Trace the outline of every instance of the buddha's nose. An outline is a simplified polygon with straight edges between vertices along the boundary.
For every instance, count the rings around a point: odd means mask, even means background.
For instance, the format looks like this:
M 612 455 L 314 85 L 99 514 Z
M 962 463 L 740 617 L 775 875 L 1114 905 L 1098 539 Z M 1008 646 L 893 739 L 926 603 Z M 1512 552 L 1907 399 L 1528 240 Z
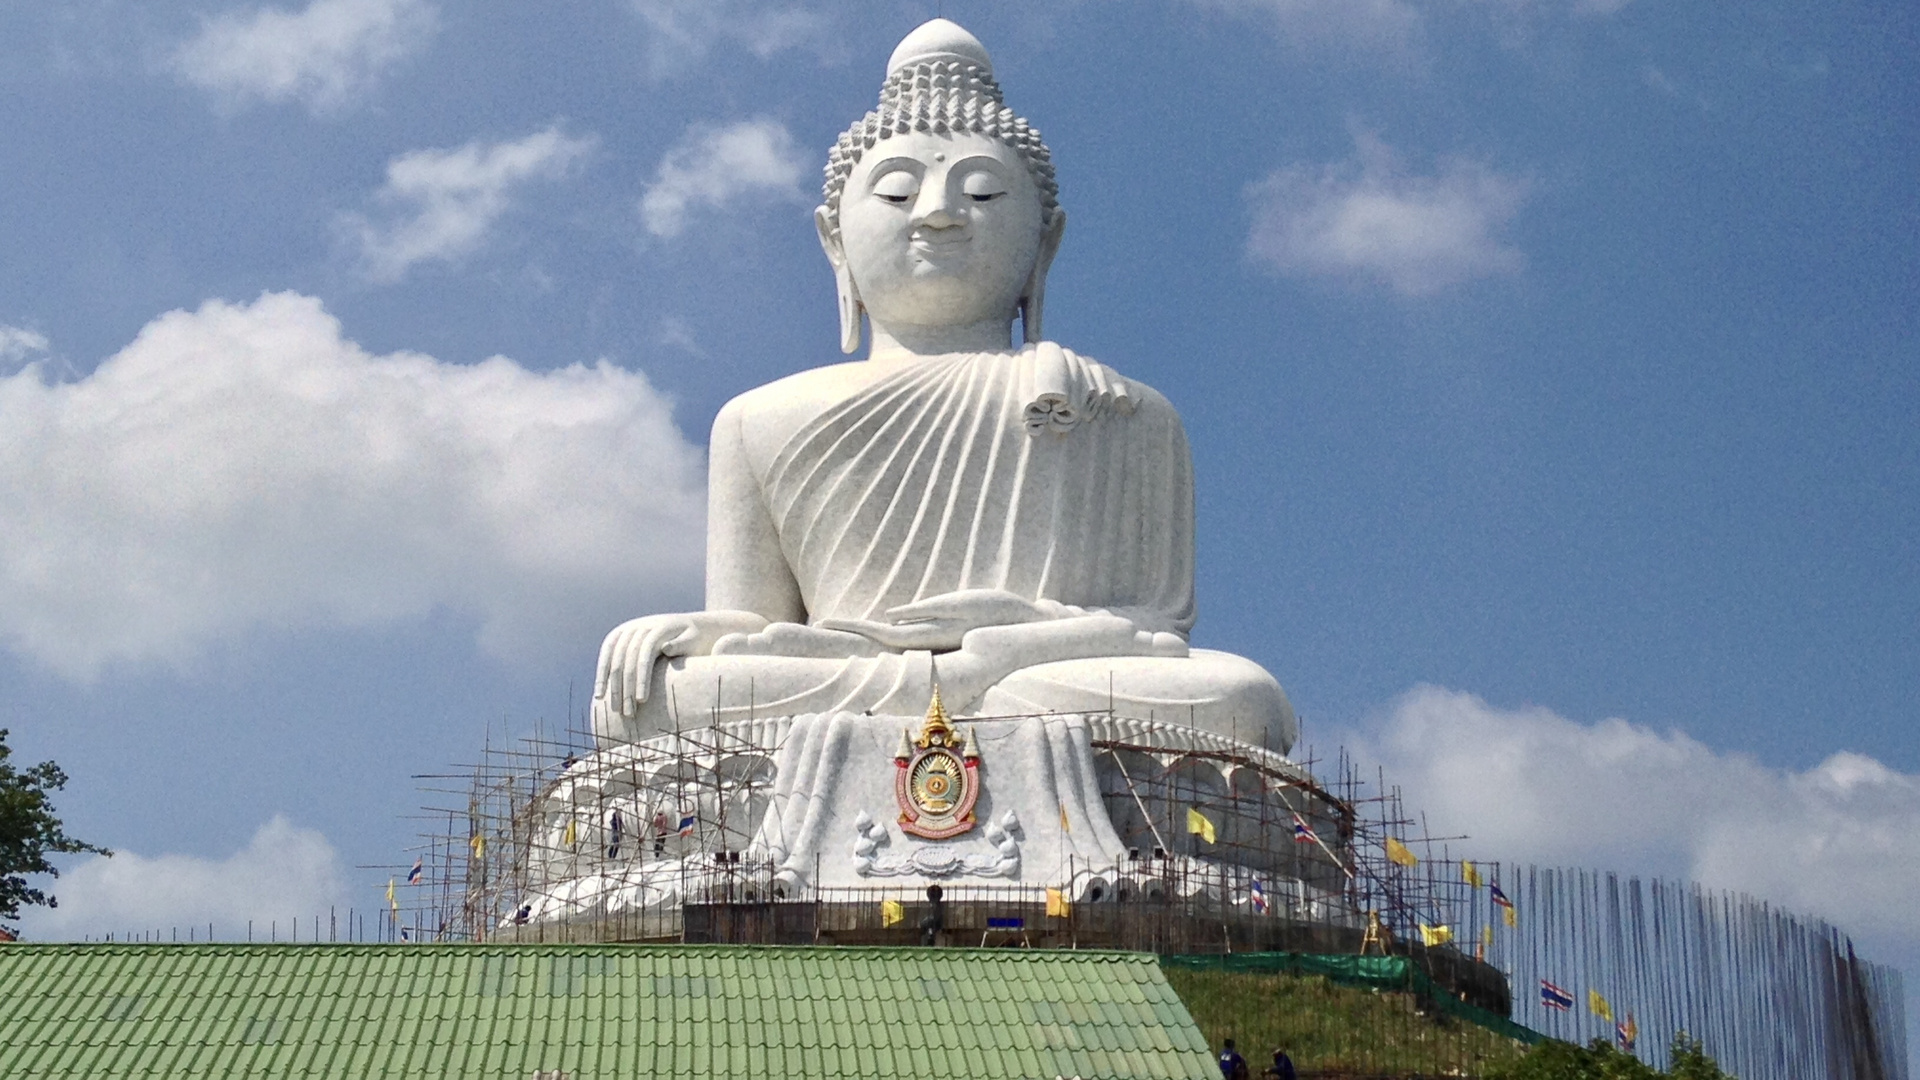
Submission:
M 954 211 L 943 185 L 927 185 L 916 204 L 912 225 L 938 229 L 950 228 L 962 223 L 961 217 Z

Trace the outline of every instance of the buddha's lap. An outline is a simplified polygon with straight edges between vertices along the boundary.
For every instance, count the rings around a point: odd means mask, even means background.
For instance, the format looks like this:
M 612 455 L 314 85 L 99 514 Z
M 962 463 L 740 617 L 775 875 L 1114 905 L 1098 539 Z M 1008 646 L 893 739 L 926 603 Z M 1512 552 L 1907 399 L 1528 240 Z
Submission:
M 956 709 L 979 716 L 1046 712 L 1102 712 L 1191 726 L 1285 751 L 1298 731 L 1293 712 L 1278 682 L 1258 664 L 1233 654 L 1196 648 L 1186 657 L 1113 656 L 1054 661 L 1015 670 L 970 702 L 952 702 Z M 656 669 L 654 692 L 640 727 L 668 731 L 673 725 L 662 711 L 672 707 L 682 718 L 761 716 L 822 711 L 832 708 L 910 713 L 923 709 L 931 674 L 925 653 L 847 659 L 744 655 L 679 658 Z
M 1114 712 L 1119 716 L 1182 724 L 1285 751 L 1297 735 L 1297 721 L 1282 688 L 1269 672 L 1250 660 L 1230 653 L 1195 648 L 1188 657 L 1114 657 L 1059 661 L 1020 669 L 1000 681 L 983 696 L 978 712 L 986 715 L 1028 712 Z

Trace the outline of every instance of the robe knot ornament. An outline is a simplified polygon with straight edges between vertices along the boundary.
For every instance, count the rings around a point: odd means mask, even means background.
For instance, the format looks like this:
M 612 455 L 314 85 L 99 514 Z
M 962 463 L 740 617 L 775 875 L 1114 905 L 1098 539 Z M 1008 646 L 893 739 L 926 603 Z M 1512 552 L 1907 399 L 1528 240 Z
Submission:
M 895 793 L 900 809 L 899 821 L 903 832 L 929 839 L 944 839 L 964 834 L 975 826 L 974 806 L 980 794 L 979 755 L 970 730 L 961 740 L 945 712 L 936 684 L 919 736 L 911 740 L 904 728 L 896 755 Z
M 1098 363 L 1081 357 L 1048 340 L 1027 347 L 1031 352 L 1029 377 L 1032 383 L 1022 418 L 1029 435 L 1038 436 L 1045 432 L 1062 437 L 1079 425 L 1107 414 L 1126 416 L 1133 414 L 1136 405 L 1125 379 Z

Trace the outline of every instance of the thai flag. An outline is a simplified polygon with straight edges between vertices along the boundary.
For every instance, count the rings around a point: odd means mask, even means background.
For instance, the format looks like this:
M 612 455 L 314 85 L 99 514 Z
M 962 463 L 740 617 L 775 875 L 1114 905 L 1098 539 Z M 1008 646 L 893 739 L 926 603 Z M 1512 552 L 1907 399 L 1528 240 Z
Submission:
M 1292 817 L 1293 825 L 1293 838 L 1295 842 L 1308 843 L 1318 843 L 1317 837 L 1311 829 L 1305 822 L 1298 813 L 1293 813 Z
M 1511 910 L 1514 906 L 1510 899 L 1506 896 L 1497 883 L 1493 883 L 1489 886 L 1493 903 L 1497 906 Z
M 1570 1011 L 1574 1005 L 1574 998 L 1570 993 L 1547 980 L 1543 978 L 1540 981 L 1540 990 L 1541 1002 L 1544 1007 L 1564 1011 Z
M 687 813 L 680 818 L 678 830 L 678 834 L 682 837 L 690 837 L 694 831 L 696 819 L 695 815 L 691 813 Z
M 417 857 L 415 862 L 409 871 L 406 876 L 406 881 L 410 884 L 417 884 L 423 873 L 423 857 Z
M 1269 903 L 1262 886 L 1258 880 L 1254 880 L 1251 884 L 1250 894 L 1252 906 L 1257 913 L 1266 914 L 1269 909 Z

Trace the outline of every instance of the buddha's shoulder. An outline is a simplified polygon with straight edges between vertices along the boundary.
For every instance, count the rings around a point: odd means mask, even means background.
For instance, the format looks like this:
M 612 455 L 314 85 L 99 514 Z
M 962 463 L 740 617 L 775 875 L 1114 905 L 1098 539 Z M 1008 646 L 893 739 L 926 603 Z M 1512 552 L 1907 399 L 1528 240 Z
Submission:
M 715 421 L 716 433 L 728 425 L 764 438 L 783 439 L 830 408 L 869 389 L 872 385 L 898 372 L 899 367 L 865 361 L 851 361 L 803 370 L 739 394 L 722 407 Z M 1170 401 L 1156 389 L 1090 357 L 1079 355 L 1079 360 L 1104 370 L 1110 390 L 1123 390 L 1132 401 L 1131 413 L 1179 421 Z M 999 356 L 1001 362 L 1027 362 L 1024 352 Z
M 1170 400 L 1160 391 L 1135 377 L 1097 358 L 1068 350 L 1071 355 L 1088 364 L 1097 367 L 1104 372 L 1110 388 L 1118 392 L 1122 387 L 1131 404 L 1130 412 L 1178 422 L 1178 414 Z
M 764 419 L 795 411 L 809 412 L 842 399 L 864 387 L 873 377 L 867 365 L 859 360 L 803 370 L 743 392 L 729 401 L 721 410 L 722 417 Z
M 1167 396 L 1154 387 L 1136 378 L 1119 373 L 1129 395 L 1137 409 L 1148 409 L 1156 412 L 1165 411 L 1171 413 L 1175 412 L 1174 406 Z
M 854 361 L 803 370 L 739 394 L 724 405 L 713 422 L 716 441 L 730 429 L 740 438 L 764 452 L 775 446 L 826 409 L 865 388 L 873 379 L 874 371 L 864 362 Z

